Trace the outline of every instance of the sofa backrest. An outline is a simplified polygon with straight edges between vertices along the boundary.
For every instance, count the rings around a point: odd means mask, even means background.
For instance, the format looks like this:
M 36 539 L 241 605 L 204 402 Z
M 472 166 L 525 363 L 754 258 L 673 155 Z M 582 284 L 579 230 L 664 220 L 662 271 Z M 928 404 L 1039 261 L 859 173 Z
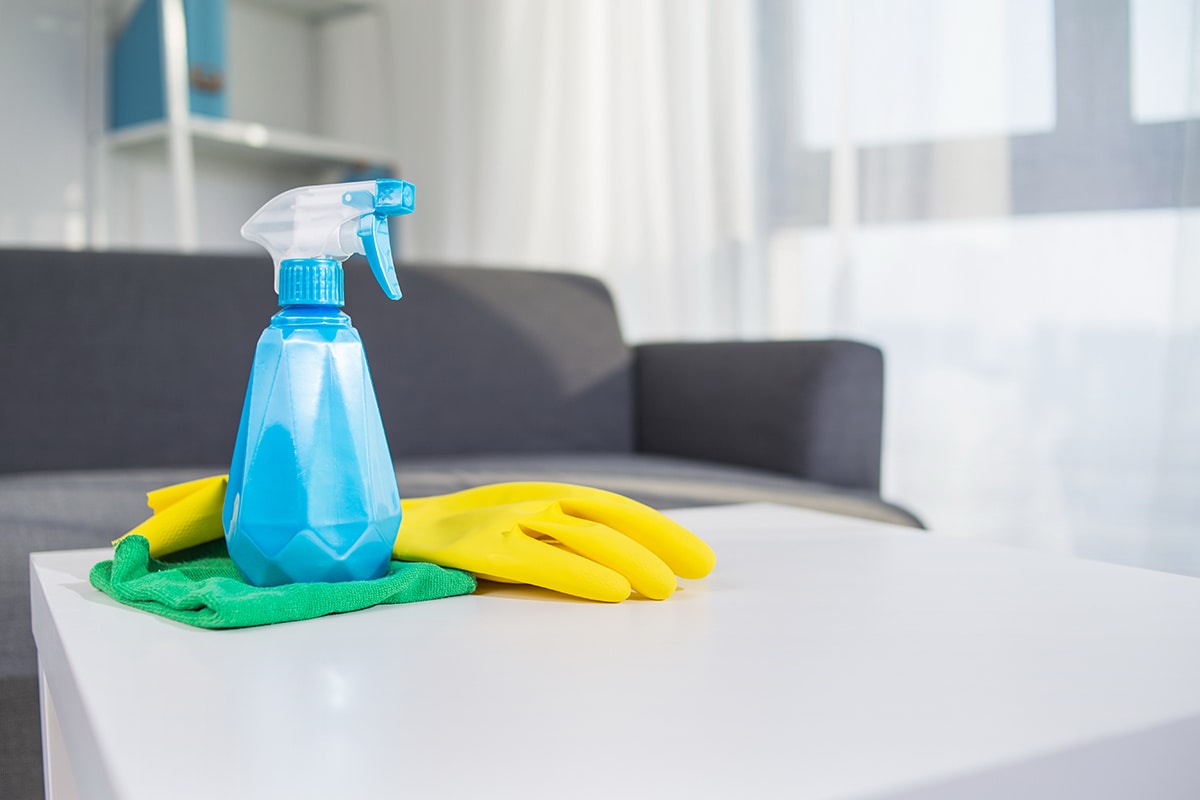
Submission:
M 0 472 L 41 470 L 226 464 L 230 457 L 255 344 L 276 308 L 269 258 L 254 256 L 0 250 Z M 631 356 L 621 338 L 610 295 L 599 281 L 575 274 L 444 266 L 397 265 L 405 299 L 394 303 L 384 297 L 361 258 L 346 268 L 346 310 L 362 335 L 393 457 L 499 452 L 629 451 L 633 443 Z

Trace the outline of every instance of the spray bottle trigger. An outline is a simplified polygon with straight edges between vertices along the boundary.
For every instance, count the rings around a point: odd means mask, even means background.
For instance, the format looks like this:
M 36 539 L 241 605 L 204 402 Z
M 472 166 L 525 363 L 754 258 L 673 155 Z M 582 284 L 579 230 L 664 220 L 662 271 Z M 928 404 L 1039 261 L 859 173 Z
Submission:
M 401 299 L 402 293 L 395 275 L 388 222 L 386 215 L 366 214 L 359 218 L 358 235 L 362 240 L 364 253 L 379 284 L 389 298 L 395 300 Z

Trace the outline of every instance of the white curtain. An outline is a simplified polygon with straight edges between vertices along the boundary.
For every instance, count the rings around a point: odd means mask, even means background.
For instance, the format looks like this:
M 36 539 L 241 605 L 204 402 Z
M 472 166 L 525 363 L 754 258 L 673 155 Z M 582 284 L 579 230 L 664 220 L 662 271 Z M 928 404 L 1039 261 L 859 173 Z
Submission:
M 829 216 L 794 214 L 771 232 L 770 282 L 776 290 L 772 332 L 780 337 L 843 334 L 879 342 L 889 359 L 884 493 L 908 503 L 939 531 L 1200 575 L 1200 194 L 1197 167 L 1197 3 L 1192 0 L 978 0 L 968 5 L 945 0 L 809 0 L 774 5 L 789 28 L 790 62 L 800 88 L 787 107 L 793 148 L 809 157 L 828 152 L 831 168 Z M 799 209 L 815 189 L 794 183 Z
M 629 339 L 850 336 L 879 344 L 888 363 L 884 494 L 913 508 L 937 531 L 1197 574 L 1200 568 L 1200 110 L 1197 0 L 581 0 L 457 0 L 435 3 L 397 2 L 398 102 L 406 124 L 399 151 L 420 194 L 418 214 L 404 224 L 407 256 L 450 261 L 576 269 L 599 275 L 614 289 Z
M 436 4 L 415 3 L 398 6 L 399 100 L 406 133 L 399 146 L 408 176 L 419 186 L 420 212 L 406 229 L 406 256 L 463 262 L 573 269 L 600 275 L 615 292 L 626 334 L 631 340 L 764 334 L 763 226 L 756 104 L 755 4 L 714 0 L 582 0 L 573 3 L 556 0 L 452 0 Z

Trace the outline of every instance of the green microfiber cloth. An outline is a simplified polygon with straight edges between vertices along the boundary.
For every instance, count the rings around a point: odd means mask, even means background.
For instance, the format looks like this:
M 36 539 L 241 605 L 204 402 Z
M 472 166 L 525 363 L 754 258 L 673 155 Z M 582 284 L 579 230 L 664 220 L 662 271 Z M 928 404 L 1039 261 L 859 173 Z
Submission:
M 245 582 L 229 556 L 223 538 L 176 553 L 161 561 L 150 557 L 148 539 L 133 534 L 117 542 L 113 560 L 96 563 L 89 576 L 92 585 L 122 603 L 184 623 L 203 628 L 237 628 L 308 619 L 334 613 L 353 611 L 384 603 L 404 603 L 472 593 L 476 585 L 471 574 L 430 564 L 392 561 L 385 576 L 372 580 L 331 583 L 296 583 L 270 587 L 258 587 Z

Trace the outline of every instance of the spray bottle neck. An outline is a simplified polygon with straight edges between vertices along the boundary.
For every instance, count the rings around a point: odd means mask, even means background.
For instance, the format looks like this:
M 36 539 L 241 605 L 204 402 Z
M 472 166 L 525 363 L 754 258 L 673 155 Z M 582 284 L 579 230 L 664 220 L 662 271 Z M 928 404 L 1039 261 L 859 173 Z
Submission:
M 344 305 L 344 274 L 340 262 L 331 258 L 294 258 L 281 261 L 279 276 L 279 306 L 303 305 L 308 306 L 327 306 L 340 307 Z

